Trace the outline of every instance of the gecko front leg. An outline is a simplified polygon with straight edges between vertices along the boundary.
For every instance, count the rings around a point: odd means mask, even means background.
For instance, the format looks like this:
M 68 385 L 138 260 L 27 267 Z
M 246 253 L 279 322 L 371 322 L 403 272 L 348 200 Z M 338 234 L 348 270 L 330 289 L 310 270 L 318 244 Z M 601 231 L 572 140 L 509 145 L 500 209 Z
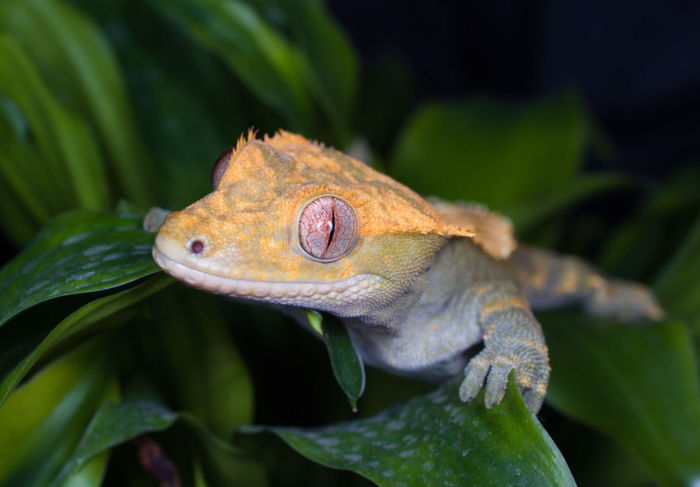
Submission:
M 477 298 L 479 324 L 484 333 L 483 337 L 484 347 L 482 351 L 469 361 L 465 369 L 465 378 L 460 387 L 460 398 L 465 402 L 475 398 L 485 382 L 485 404 L 488 409 L 501 401 L 506 391 L 508 376 L 511 371 L 515 371 L 515 379 L 527 407 L 535 414 L 540 408 L 546 394 L 550 370 L 547 350 L 541 328 L 530 310 L 519 288 L 513 283 L 496 282 L 482 285 L 476 292 Z

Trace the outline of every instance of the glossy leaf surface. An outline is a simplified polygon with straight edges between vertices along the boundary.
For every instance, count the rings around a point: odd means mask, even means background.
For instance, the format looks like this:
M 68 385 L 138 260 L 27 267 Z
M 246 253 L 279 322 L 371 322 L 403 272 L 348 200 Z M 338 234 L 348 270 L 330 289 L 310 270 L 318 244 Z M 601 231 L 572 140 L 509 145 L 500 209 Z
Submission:
M 77 211 L 64 214 L 52 220 L 22 252 L 0 270 L 0 326 L 13 316 L 25 309 L 50 299 L 73 294 L 109 289 L 149 275 L 159 270 L 150 255 L 154 235 L 141 230 L 141 218 L 104 212 Z
M 458 400 L 458 384 L 450 383 L 425 396 L 416 398 L 373 417 L 317 428 L 254 427 L 242 430 L 248 433 L 267 431 L 273 432 L 305 456 L 326 466 L 354 471 L 382 486 L 510 485 L 517 486 L 571 486 L 575 484 L 561 455 L 538 421 L 525 406 L 511 379 L 508 393 L 501 404 L 488 411 L 484 406 L 482 393 L 467 405 Z

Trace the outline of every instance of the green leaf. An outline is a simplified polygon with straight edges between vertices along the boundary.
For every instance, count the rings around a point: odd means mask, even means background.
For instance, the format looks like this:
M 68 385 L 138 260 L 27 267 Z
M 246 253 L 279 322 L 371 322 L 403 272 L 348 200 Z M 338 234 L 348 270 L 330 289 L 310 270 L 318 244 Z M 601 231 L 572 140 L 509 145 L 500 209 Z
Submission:
M 149 301 L 149 315 L 152 321 L 138 327 L 138 336 L 144 352 L 144 362 L 150 366 L 154 379 L 164 396 L 172 398 L 177 409 L 191 412 L 199 418 L 208 429 L 221 438 L 228 439 L 237 427 L 251 422 L 253 409 L 252 386 L 247 370 L 227 331 L 217 304 L 216 297 L 175 287 L 170 293 L 164 293 Z
M 335 131 L 324 135 L 332 140 L 324 139 L 327 143 L 334 141 L 343 145 L 349 141 L 351 135 L 348 131 L 348 123 L 352 114 L 355 110 L 358 70 L 356 54 L 340 27 L 330 16 L 322 0 L 280 0 L 266 1 L 256 0 L 250 2 L 262 16 L 275 26 L 277 31 L 284 33 L 288 32 L 308 60 L 308 81 L 310 85 L 310 92 L 334 126 Z
M 321 335 L 323 334 L 322 323 L 322 315 L 318 311 L 312 310 L 306 310 L 306 315 L 310 325 L 312 329 Z
M 514 204 L 508 205 L 503 211 L 513 222 L 519 232 L 525 232 L 534 225 L 548 217 L 557 214 L 567 207 L 574 203 L 608 191 L 616 190 L 633 185 L 633 180 L 629 177 L 621 174 L 607 173 L 583 175 L 569 181 L 565 181 L 559 186 L 553 187 L 542 193 L 530 199 Z
M 623 276 L 628 279 L 647 280 L 651 276 L 658 276 L 658 270 L 669 265 L 669 257 L 677 252 L 678 243 L 688 235 L 688 230 L 692 228 L 700 207 L 700 194 L 695 187 L 695 181 L 700 180 L 700 169 L 691 165 L 680 167 L 659 184 L 655 184 L 633 216 L 607 230 L 602 251 L 596 260 L 598 265 L 609 274 Z
M 631 327 L 612 322 L 562 312 L 538 314 L 549 346 L 552 371 L 547 400 L 564 413 L 607 434 L 624 447 L 644 465 L 661 485 L 690 485 L 700 477 L 700 394 L 696 360 L 686 328 L 681 323 L 653 324 Z
M 42 193 L 41 190 L 47 188 L 48 178 L 40 178 L 32 177 L 35 172 L 35 168 L 42 166 L 41 157 L 34 147 L 27 143 L 28 133 L 23 130 L 19 131 L 13 131 L 9 129 L 10 120 L 0 118 L 0 139 L 3 149 L 0 159 L 0 171 L 14 195 L 14 205 L 23 205 L 31 216 L 32 220 L 36 222 L 43 222 L 51 216 L 51 208 L 60 207 L 60 201 L 56 198 L 57 192 Z M 27 123 L 19 108 L 10 98 L 0 97 L 0 105 L 13 112 L 13 117 L 22 118 L 23 123 Z M 6 111 L 0 115 L 6 115 Z M 11 209 L 6 207 L 5 211 Z
M 158 59 L 134 46 L 133 50 L 128 53 L 129 69 L 136 81 L 132 81 L 137 115 L 152 154 L 152 164 L 158 175 L 158 205 L 168 208 L 181 208 L 199 199 L 211 191 L 211 170 L 214 162 L 221 151 L 233 144 L 237 137 L 236 132 L 241 130 L 249 120 L 243 121 L 245 113 L 227 113 L 227 125 L 222 125 L 192 92 L 198 88 L 180 86 L 182 80 L 170 76 L 160 67 Z M 221 97 L 233 98 L 229 93 L 222 93 Z M 220 75 L 219 71 L 210 75 Z
M 7 182 L 0 179 L 0 220 L 0 225 L 2 228 L 4 236 L 13 243 L 18 246 L 30 240 L 36 233 L 39 227 L 39 223 L 35 220 L 31 216 L 23 205 L 18 204 L 19 196 L 14 193 L 13 188 L 9 187 Z
M 61 487 L 98 487 L 103 485 L 104 476 L 107 468 L 108 456 L 107 452 L 97 456 L 85 463 L 81 469 L 67 477 L 65 481 L 61 485 Z
M 52 322 L 48 321 L 28 323 L 22 321 L 22 330 L 14 330 L 14 323 L 0 331 L 0 341 L 5 352 L 0 355 L 0 406 L 15 387 L 44 354 L 53 347 L 97 322 L 108 318 L 154 293 L 173 282 L 171 278 L 163 274 L 158 274 L 141 284 L 121 292 L 95 300 L 81 307 L 54 327 Z M 123 320 L 132 315 L 119 317 Z
M 333 372 L 336 380 L 347 397 L 353 411 L 357 412 L 357 400 L 361 397 L 365 387 L 365 372 L 362 360 L 354 346 L 351 338 L 344 324 L 337 319 L 329 316 L 322 322 L 319 314 L 318 324 L 322 330 L 323 339 L 327 348 Z
M 53 213 L 73 206 L 77 201 L 82 207 L 94 209 L 107 207 L 109 203 L 109 193 L 99 151 L 94 139 L 82 119 L 62 107 L 54 98 L 40 77 L 34 65 L 17 43 L 4 34 L 0 39 L 0 93 L 11 99 L 25 117 L 39 151 L 41 158 L 30 148 L 23 147 L 18 140 L 11 142 L 4 136 L 6 143 L 11 144 L 9 153 L 4 155 L 0 165 L 23 197 L 24 205 L 30 205 L 26 198 L 33 198 L 39 188 L 46 192 L 56 192 L 60 197 L 56 199 L 58 207 L 51 207 Z M 38 179 L 32 193 L 27 197 L 14 176 L 9 172 L 13 169 L 24 178 L 30 176 Z M 28 160 L 17 158 L 25 154 L 29 156 Z M 21 143 L 27 146 L 28 140 Z M 40 194 L 39 200 L 46 197 Z
M 354 50 L 339 26 L 329 15 L 322 0 L 305 0 L 301 2 L 295 1 L 286 1 L 287 11 L 290 16 L 291 28 L 296 38 L 307 55 L 315 76 L 318 81 L 311 93 L 319 99 L 320 104 L 339 127 L 346 130 L 348 121 L 355 107 L 358 71 L 357 60 Z
M 188 414 L 175 413 L 158 402 L 143 400 L 133 400 L 117 403 L 104 403 L 97 411 L 86 429 L 74 454 L 63 470 L 63 475 L 80 470 L 93 459 L 115 447 L 147 433 L 163 431 L 172 427 L 176 421 L 182 422 L 188 431 L 178 436 L 191 451 L 193 458 L 200 458 L 204 466 L 205 476 L 212 481 L 211 485 L 234 485 L 257 486 L 265 485 L 265 476 L 259 465 L 240 451 L 222 442 L 204 428 L 196 417 Z
M 19 255 L 0 270 L 0 326 L 18 313 L 41 302 L 67 295 L 110 289 L 149 275 L 159 270 L 151 256 L 151 249 L 154 236 L 142 230 L 140 219 L 108 212 L 74 211 L 57 217 L 47 224 L 36 237 Z
M 36 486 L 53 485 L 64 465 L 71 457 L 80 439 L 81 434 L 99 405 L 108 400 L 115 400 L 118 394 L 115 377 L 105 349 L 92 342 L 51 364 L 15 392 L 0 409 L 0 450 L 4 452 L 0 459 L 0 482 L 4 485 L 29 485 Z
M 208 432 L 197 418 L 188 414 L 182 414 L 181 416 L 190 430 L 193 438 L 197 443 L 204 472 L 209 481 L 209 485 L 263 487 L 267 485 L 267 477 L 261 465 L 242 451 L 221 440 L 216 436 Z
M 380 485 L 393 487 L 418 485 L 425 486 L 466 485 L 559 486 L 574 485 L 574 481 L 559 451 L 540 424 L 524 405 L 511 378 L 507 394 L 502 403 L 488 411 L 483 404 L 483 393 L 466 405 L 458 400 L 458 384 L 454 382 L 442 386 L 428 395 L 413 399 L 371 418 L 340 423 L 320 428 L 258 427 L 245 428 L 240 431 L 249 434 L 268 431 L 276 434 L 293 448 L 314 461 L 329 467 L 354 471 Z
M 700 311 L 700 212 L 694 223 L 689 230 L 686 238 L 681 247 L 665 268 L 655 285 L 655 290 L 665 310 L 674 316 L 685 317 L 699 317 Z
M 486 99 L 472 99 L 459 103 L 425 105 L 417 111 L 402 130 L 393 153 L 391 171 L 393 176 L 421 194 L 434 194 L 447 199 L 477 201 L 499 210 L 522 201 L 527 201 L 553 190 L 570 180 L 577 173 L 587 138 L 587 123 L 580 103 L 574 95 L 563 94 L 539 102 L 515 106 Z
M 253 93 L 284 116 L 293 129 L 308 133 L 314 125 L 313 105 L 307 84 L 308 66 L 306 59 L 297 51 L 293 49 L 250 7 L 240 1 L 210 0 L 201 1 L 187 0 L 151 0 L 154 7 L 180 25 L 199 45 L 221 57 L 243 81 Z
M 6 0 L 0 9 L 0 26 L 19 42 L 36 64 L 55 95 L 61 97 L 61 101 L 93 124 L 105 148 L 123 195 L 133 201 L 146 205 L 153 203 L 149 190 L 149 168 L 143 144 L 138 135 L 123 81 L 114 55 L 104 36 L 89 19 L 67 4 L 58 0 Z M 102 184 L 105 182 L 96 180 L 92 184 Z
M 102 404 L 93 417 L 85 431 L 72 459 L 71 472 L 79 469 L 93 457 L 115 446 L 135 438 L 147 432 L 162 431 L 170 427 L 177 418 L 177 414 L 154 402 L 136 401 L 134 402 L 108 403 Z

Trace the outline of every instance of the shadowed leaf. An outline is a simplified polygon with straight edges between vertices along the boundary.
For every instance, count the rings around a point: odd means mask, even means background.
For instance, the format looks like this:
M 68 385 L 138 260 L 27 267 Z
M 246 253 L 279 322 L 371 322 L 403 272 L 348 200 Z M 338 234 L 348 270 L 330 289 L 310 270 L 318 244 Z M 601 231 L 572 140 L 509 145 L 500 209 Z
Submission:
M 72 457 L 63 470 L 64 475 L 78 471 L 88 465 L 92 459 L 116 446 L 134 439 L 144 434 L 162 431 L 171 428 L 177 420 L 184 424 L 192 441 L 187 442 L 193 453 L 196 451 L 204 466 L 205 477 L 213 482 L 209 485 L 237 485 L 255 487 L 266 485 L 265 475 L 260 466 L 245 454 L 218 439 L 204 428 L 195 416 L 186 414 L 175 413 L 158 402 L 142 400 L 132 400 L 118 403 L 104 403 L 95 413 Z
M 561 312 L 537 314 L 544 327 L 549 347 L 552 370 L 548 399 L 557 409 L 606 433 L 628 450 L 645 466 L 662 485 L 689 485 L 700 478 L 700 395 L 695 357 L 686 328 L 681 323 L 641 325 L 635 328 L 617 323 Z
M 656 283 L 655 289 L 664 308 L 674 316 L 696 318 L 700 316 L 700 213 L 693 224 L 688 230 L 688 233 L 681 247 L 668 264 Z M 700 333 L 700 329 L 695 331 Z
M 3 35 L 0 39 L 0 94 L 10 98 L 25 118 L 31 137 L 3 134 L 4 144 L 9 149 L 0 159 L 0 167 L 25 204 L 30 207 L 28 200 L 38 189 L 50 195 L 39 195 L 40 201 L 46 199 L 47 210 L 55 213 L 78 205 L 92 209 L 106 208 L 109 204 L 109 194 L 106 177 L 97 145 L 88 127 L 82 119 L 59 104 L 47 87 L 32 62 L 15 40 Z M 35 190 L 28 195 L 17 180 L 21 177 L 39 179 L 29 185 Z M 36 149 L 30 144 L 30 140 L 36 144 Z
M 559 185 L 570 180 L 578 170 L 587 136 L 587 124 L 583 110 L 577 98 L 569 93 L 537 102 L 515 106 L 486 99 L 472 99 L 459 103 L 425 105 L 417 111 L 402 130 L 392 156 L 391 175 L 421 194 L 435 195 L 452 200 L 476 201 L 502 211 L 510 204 L 532 199 L 557 189 Z
M 357 401 L 365 390 L 365 372 L 362 360 L 354 346 L 350 336 L 344 324 L 334 317 L 328 316 L 323 320 L 320 314 L 312 311 L 307 311 L 307 315 L 310 324 L 313 329 L 321 332 L 329 355 L 330 361 L 336 380 L 347 397 L 353 411 L 357 411 Z
M 121 292 L 95 300 L 83 306 L 55 326 L 50 322 L 33 323 L 22 322 L 22 330 L 14 330 L 14 322 L 0 331 L 0 340 L 6 352 L 0 356 L 0 406 L 15 387 L 45 353 L 64 340 L 80 332 L 97 322 L 112 317 L 117 313 L 163 288 L 172 282 L 172 278 L 160 273 L 141 284 Z M 132 314 L 128 314 L 120 319 L 128 319 Z
M 301 53 L 291 48 L 251 7 L 240 1 L 209 0 L 196 2 L 192 0 L 151 0 L 153 6 L 176 22 L 201 46 L 215 53 L 227 63 L 255 94 L 283 115 L 292 128 L 306 133 L 313 132 L 313 103 L 308 87 L 308 63 Z
M 68 4 L 58 0 L 6 0 L 0 8 L 0 25 L 20 43 L 35 63 L 54 94 L 65 105 L 92 123 L 104 147 L 122 195 L 143 205 L 152 203 L 149 191 L 150 168 L 145 162 L 147 158 L 143 144 L 138 135 L 122 78 L 113 53 L 104 36 L 88 18 Z M 95 180 L 81 183 L 86 187 L 103 182 Z
M 4 485 L 21 485 L 44 486 L 55 485 L 60 472 L 71 457 L 80 439 L 80 435 L 101 403 L 118 398 L 115 377 L 104 348 L 93 342 L 76 350 L 49 365 L 14 393 L 0 409 L 0 450 L 4 451 L 0 458 L 0 482 Z

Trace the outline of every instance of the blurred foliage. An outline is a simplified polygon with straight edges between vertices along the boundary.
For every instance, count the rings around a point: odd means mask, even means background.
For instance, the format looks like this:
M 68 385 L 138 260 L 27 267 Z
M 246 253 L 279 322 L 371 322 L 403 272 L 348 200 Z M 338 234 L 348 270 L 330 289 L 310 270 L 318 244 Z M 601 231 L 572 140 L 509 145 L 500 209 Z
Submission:
M 527 102 L 506 102 L 478 95 L 411 106 L 415 81 L 402 59 L 388 52 L 366 69 L 321 0 L 127 0 L 4 0 L 0 5 L 0 227 L 4 246 L 17 254 L 0 271 L 0 485 L 152 485 L 138 459 L 139 438 L 148 433 L 177 465 L 183 485 L 465 485 L 572 485 L 570 468 L 579 485 L 695 485 L 700 479 L 700 402 L 697 355 L 700 338 L 700 168 L 681 160 L 663 180 L 649 181 L 632 174 L 583 171 L 584 158 L 615 154 L 576 94 L 570 91 Z M 575 310 L 541 314 L 553 366 L 547 405 L 540 414 L 544 427 L 527 411 L 512 384 L 504 403 L 488 412 L 479 401 L 459 403 L 452 383 L 437 387 L 367 370 L 366 389 L 353 416 L 343 394 L 356 401 L 366 380 L 342 332 L 330 320 L 318 325 L 327 337 L 331 361 L 320 342 L 273 311 L 228 302 L 185 288 L 159 272 L 149 255 L 153 236 L 139 229 L 144 210 L 153 205 L 178 209 L 207 193 L 212 160 L 251 126 L 269 134 L 282 127 L 359 155 L 420 192 L 458 200 L 477 200 L 511 216 L 523 240 L 584 256 L 608 272 L 653 284 L 668 314 L 667 323 L 623 325 L 583 316 Z

